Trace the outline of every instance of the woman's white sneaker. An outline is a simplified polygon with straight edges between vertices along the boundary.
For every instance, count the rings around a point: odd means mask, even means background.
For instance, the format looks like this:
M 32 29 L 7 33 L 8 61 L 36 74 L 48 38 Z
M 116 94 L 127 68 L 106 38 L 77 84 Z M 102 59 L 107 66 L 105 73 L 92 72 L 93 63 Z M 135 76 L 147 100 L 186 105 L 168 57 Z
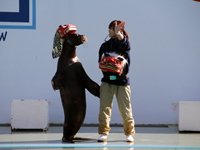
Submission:
M 134 142 L 134 139 L 132 135 L 128 135 L 127 137 L 126 135 L 126 141 L 132 143 Z
M 106 142 L 107 140 L 107 135 L 101 134 L 99 138 L 98 137 L 98 142 Z

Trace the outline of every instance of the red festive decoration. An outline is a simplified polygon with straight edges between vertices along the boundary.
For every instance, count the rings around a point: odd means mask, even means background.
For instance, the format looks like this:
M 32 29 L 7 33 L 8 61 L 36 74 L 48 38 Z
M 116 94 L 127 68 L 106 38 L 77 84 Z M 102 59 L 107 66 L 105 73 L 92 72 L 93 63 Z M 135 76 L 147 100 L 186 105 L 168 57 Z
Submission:
M 113 57 L 102 57 L 104 58 L 100 61 L 99 66 L 100 69 L 105 72 L 107 71 L 117 73 L 121 75 L 121 74 L 123 70 L 123 62 Z
M 77 30 L 76 26 L 71 24 L 67 24 L 69 25 L 64 25 L 59 27 L 57 31 L 60 36 L 60 38 L 65 38 L 63 37 L 67 34 L 74 34 Z

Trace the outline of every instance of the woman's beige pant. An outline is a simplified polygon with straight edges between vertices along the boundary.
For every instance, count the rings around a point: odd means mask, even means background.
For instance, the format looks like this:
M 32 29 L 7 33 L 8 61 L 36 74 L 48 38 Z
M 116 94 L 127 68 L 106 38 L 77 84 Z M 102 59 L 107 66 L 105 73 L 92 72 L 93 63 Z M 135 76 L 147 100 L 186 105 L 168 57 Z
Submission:
M 132 116 L 132 111 L 130 99 L 131 92 L 130 87 L 130 85 L 125 86 L 121 86 L 109 84 L 105 82 L 102 82 L 100 89 L 100 104 L 99 121 L 100 125 L 98 130 L 99 134 L 103 134 L 108 135 L 110 130 L 110 124 L 109 124 L 111 117 L 111 112 L 113 103 L 113 99 L 114 95 L 115 94 L 117 101 L 119 110 L 122 117 L 125 135 L 134 135 L 135 133 L 134 124 L 134 120 Z

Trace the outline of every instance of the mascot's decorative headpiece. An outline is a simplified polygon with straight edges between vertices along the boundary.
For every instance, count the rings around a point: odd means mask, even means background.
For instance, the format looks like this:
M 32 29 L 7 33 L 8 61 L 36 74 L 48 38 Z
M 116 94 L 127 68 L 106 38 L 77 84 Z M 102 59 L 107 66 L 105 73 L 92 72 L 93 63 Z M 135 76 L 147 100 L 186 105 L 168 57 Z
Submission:
M 55 34 L 54 39 L 53 48 L 52 55 L 53 59 L 59 57 L 61 54 L 64 41 L 64 39 L 65 35 L 70 34 L 74 34 L 77 30 L 76 26 L 71 24 L 67 24 L 69 25 L 60 25 Z

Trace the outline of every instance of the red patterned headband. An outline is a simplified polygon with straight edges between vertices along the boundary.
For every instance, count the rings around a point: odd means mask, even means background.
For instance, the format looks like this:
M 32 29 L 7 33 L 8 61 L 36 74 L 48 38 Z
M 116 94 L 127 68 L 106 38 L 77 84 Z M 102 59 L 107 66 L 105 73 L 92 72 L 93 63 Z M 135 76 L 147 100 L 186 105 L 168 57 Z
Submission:
M 71 24 L 67 24 L 69 25 L 64 25 L 59 27 L 57 31 L 57 32 L 60 36 L 60 38 L 64 38 L 65 35 L 70 34 L 74 34 L 77 30 L 76 26 Z

